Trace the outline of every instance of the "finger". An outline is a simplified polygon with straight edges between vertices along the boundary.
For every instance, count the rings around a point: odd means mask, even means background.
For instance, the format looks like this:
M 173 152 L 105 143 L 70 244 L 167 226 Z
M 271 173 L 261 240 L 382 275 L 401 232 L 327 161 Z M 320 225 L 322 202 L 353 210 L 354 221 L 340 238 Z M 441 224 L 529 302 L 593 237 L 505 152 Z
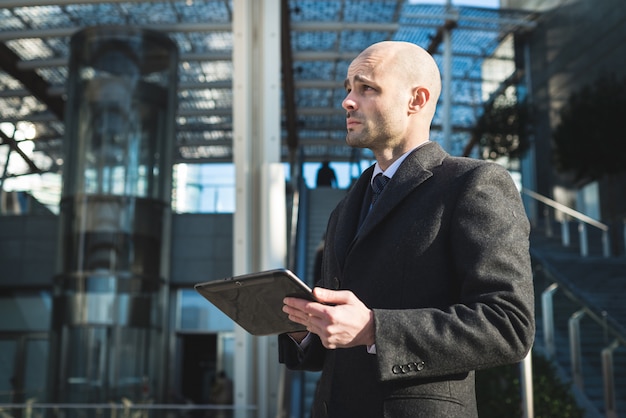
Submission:
M 320 302 L 327 304 L 337 305 L 346 304 L 350 303 L 354 301 L 354 294 L 350 291 L 343 290 L 337 291 L 319 287 L 313 288 L 313 293 L 316 299 Z
M 327 305 L 321 304 L 323 303 L 313 302 L 303 299 L 288 297 L 283 300 L 284 306 L 288 306 L 292 309 L 300 311 L 303 314 L 318 316 L 326 315 Z
M 284 304 L 295 308 L 300 310 L 304 310 L 306 306 L 306 304 L 310 302 L 309 301 L 305 299 L 298 298 L 292 297 L 286 297 L 282 300 Z
M 284 305 L 289 306 L 294 309 L 299 310 L 303 312 L 310 313 L 313 311 L 319 311 L 322 305 L 317 302 L 313 302 L 308 300 L 295 297 L 287 297 L 283 299 Z
M 285 304 L 282 309 L 288 316 L 291 321 L 298 323 L 302 325 L 306 325 L 309 320 L 309 315 L 301 310 L 295 309 Z

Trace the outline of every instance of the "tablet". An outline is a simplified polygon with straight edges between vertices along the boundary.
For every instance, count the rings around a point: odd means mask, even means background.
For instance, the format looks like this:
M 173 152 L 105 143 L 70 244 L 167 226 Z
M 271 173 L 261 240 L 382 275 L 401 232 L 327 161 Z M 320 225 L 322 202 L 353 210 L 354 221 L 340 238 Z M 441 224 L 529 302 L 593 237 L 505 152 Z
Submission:
M 196 284 L 194 289 L 248 332 L 253 335 L 259 336 L 306 330 L 304 326 L 290 321 L 287 314 L 282 311 L 284 297 L 289 296 L 314 300 L 311 289 L 293 273 L 287 269 L 275 269 Z

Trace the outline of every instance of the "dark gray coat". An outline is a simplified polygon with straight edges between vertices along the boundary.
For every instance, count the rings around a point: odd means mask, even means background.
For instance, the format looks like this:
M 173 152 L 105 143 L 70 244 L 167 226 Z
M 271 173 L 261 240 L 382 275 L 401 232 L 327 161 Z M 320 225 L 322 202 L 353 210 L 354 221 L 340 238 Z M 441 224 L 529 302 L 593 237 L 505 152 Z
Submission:
M 327 351 L 316 337 L 303 355 L 284 334 L 279 339 L 280 359 L 292 369 L 323 369 L 313 408 L 313 417 L 353 418 L 374 417 L 402 418 L 477 418 L 473 370 L 520 361 L 531 348 L 534 337 L 534 308 L 532 275 L 529 254 L 529 224 L 518 192 L 509 174 L 499 165 L 472 159 L 450 157 L 438 144 L 431 142 L 417 149 L 401 165 L 357 233 L 359 214 L 366 196 L 373 167 L 365 171 L 352 189 L 331 214 L 327 229 L 321 286 L 336 289 L 350 289 L 374 312 L 376 354 L 368 354 L 365 347 Z

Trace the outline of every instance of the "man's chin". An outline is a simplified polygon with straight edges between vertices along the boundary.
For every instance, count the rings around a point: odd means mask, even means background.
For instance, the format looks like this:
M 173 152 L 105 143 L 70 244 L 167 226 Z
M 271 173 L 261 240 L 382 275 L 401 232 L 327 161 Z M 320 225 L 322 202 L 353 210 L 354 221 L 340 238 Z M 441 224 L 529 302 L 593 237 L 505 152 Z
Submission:
M 359 148 L 366 148 L 366 146 L 362 141 L 360 136 L 354 134 L 349 132 L 346 136 L 346 144 L 350 146 L 350 147 Z

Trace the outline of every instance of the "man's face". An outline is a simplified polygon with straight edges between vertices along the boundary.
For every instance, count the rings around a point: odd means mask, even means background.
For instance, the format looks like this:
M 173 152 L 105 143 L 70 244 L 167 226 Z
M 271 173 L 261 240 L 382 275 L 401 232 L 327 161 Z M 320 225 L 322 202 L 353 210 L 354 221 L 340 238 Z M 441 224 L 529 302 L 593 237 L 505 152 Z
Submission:
M 383 62 L 384 55 L 374 53 L 364 56 L 357 57 L 349 67 L 345 85 L 347 94 L 341 105 L 347 111 L 347 131 L 346 141 L 348 145 L 360 148 L 369 148 L 373 150 L 396 146 L 401 141 L 406 127 L 406 105 L 409 99 L 409 88 L 402 89 L 403 84 L 399 77 L 395 77 L 395 69 Z

